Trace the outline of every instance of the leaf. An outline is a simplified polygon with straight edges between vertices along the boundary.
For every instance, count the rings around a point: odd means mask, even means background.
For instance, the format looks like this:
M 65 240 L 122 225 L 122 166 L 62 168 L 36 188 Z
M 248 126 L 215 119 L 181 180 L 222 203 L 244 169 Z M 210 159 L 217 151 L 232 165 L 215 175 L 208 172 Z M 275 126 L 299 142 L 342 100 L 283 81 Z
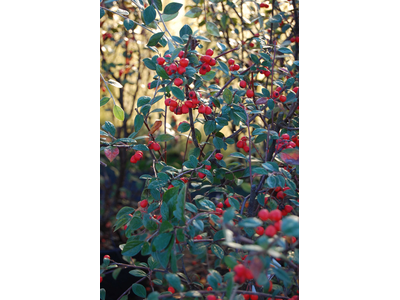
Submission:
M 219 64 L 222 70 L 225 74 L 229 76 L 230 75 L 228 66 L 223 62 L 221 61 L 219 61 Z
M 204 130 L 206 135 L 210 135 L 215 129 L 216 131 L 216 125 L 215 121 L 212 120 L 208 120 L 205 124 L 204 126 Z
M 284 285 L 287 286 L 290 282 L 291 281 L 289 276 L 288 275 L 283 269 L 279 268 L 273 268 L 273 273 L 281 280 L 282 280 Z
M 128 239 L 128 241 L 125 245 L 123 249 L 122 254 L 125 256 L 134 256 L 139 253 L 141 249 L 143 246 L 143 242 L 141 241 L 136 240 Z
M 191 27 L 185 24 L 181 29 L 179 33 L 179 35 L 182 39 L 183 37 L 183 36 L 187 34 L 187 35 L 191 35 L 193 32 L 191 28 L 189 28 Z
M 261 165 L 268 171 L 271 172 L 278 172 L 279 170 L 278 165 L 274 162 L 266 162 Z
M 150 293 L 147 299 L 148 300 L 158 300 L 159 298 L 160 293 L 159 295 L 159 293 L 155 291 L 155 292 Z
M 153 244 L 156 247 L 157 251 L 161 251 L 165 249 L 168 245 L 171 239 L 172 235 L 172 233 L 161 233 L 154 239 Z
M 178 16 L 179 13 L 178 12 L 174 14 L 163 14 L 162 16 L 162 20 L 163 18 L 164 22 L 168 22 L 174 19 Z
M 157 119 L 153 125 L 152 126 L 149 132 L 149 134 L 154 134 L 162 125 L 162 121 L 158 119 Z
M 290 217 L 286 217 L 282 220 L 281 229 L 284 234 L 288 236 L 293 236 L 297 238 L 299 237 L 299 218 L 296 216 L 288 216 Z
M 122 88 L 123 86 L 118 82 L 112 79 L 109 79 L 107 83 L 118 88 Z
M 112 162 L 119 153 L 119 149 L 116 147 L 106 147 L 108 148 L 104 149 L 104 152 L 109 161 Z
M 243 154 L 239 152 L 233 152 L 235 153 L 231 153 L 230 156 L 238 158 L 241 158 L 246 159 L 246 156 Z
M 183 289 L 183 285 L 182 285 L 180 280 L 178 276 L 175 274 L 174 274 L 169 273 L 165 275 L 165 277 L 169 284 L 177 290 L 175 291 L 181 292 Z
M 149 58 L 145 58 L 144 60 L 143 58 L 143 61 L 146 67 L 152 70 L 156 70 L 156 66 L 155 62 L 154 62 L 150 59 Z
M 257 218 L 253 217 L 251 218 L 242 219 L 239 223 L 239 227 L 243 227 L 254 228 L 262 225 L 262 221 Z
M 167 73 L 164 68 L 157 64 L 156 67 L 156 72 L 161 78 L 165 79 L 169 79 L 169 75 Z
M 106 290 L 103 288 L 101 288 L 100 291 L 100 298 L 101 300 L 105 300 L 106 296 Z
M 139 114 L 137 115 L 136 116 L 134 122 L 134 128 L 135 132 L 139 132 L 139 131 L 142 127 L 144 123 L 144 119 L 143 115 Z
M 186 13 L 185 16 L 189 18 L 196 18 L 201 15 L 202 11 L 203 10 L 199 7 L 195 7 L 193 8 Z
M 107 104 L 110 99 L 109 97 L 103 97 L 100 101 L 100 107 L 105 105 L 106 104 Z
M 105 14 L 105 12 L 103 8 L 100 8 L 100 20 Z
M 185 132 L 189 130 L 190 128 L 190 124 L 184 122 L 179 125 L 177 130 L 182 133 L 183 132 Z
M 133 28 L 136 24 L 131 20 L 127 18 L 127 19 L 124 20 L 123 24 L 127 31 L 128 30 L 129 30 Z
M 156 12 L 153 6 L 149 5 L 143 12 L 143 18 L 146 25 L 147 25 L 154 21 L 156 17 Z
M 186 184 L 185 184 L 179 193 L 176 202 L 176 208 L 173 214 L 178 220 L 185 221 L 184 211 L 186 194 Z
M 172 86 L 174 87 L 171 87 L 171 90 L 173 94 L 176 98 L 180 100 L 184 100 L 185 98 L 184 93 L 180 88 L 176 87 Z
M 289 49 L 285 47 L 281 47 L 283 48 L 276 49 L 280 52 L 286 54 L 293 54 L 293 52 Z
M 211 71 L 209 72 L 205 75 L 201 75 L 201 78 L 206 81 L 210 81 L 211 80 L 215 77 L 216 73 L 215 71 Z
M 136 277 L 145 277 L 147 275 L 144 271 L 139 269 L 136 269 L 131 271 L 128 273 Z
M 219 246 L 215 244 L 213 244 L 212 246 L 211 244 L 211 249 L 214 254 L 220 259 L 223 259 L 224 255 L 224 253 L 223 249 Z
M 115 117 L 121 121 L 125 120 L 124 119 L 124 116 L 125 114 L 122 108 L 116 105 L 114 105 L 113 109 L 113 113 Z
M 283 150 L 280 154 L 279 152 L 278 157 L 283 161 L 288 164 L 299 165 L 299 149 L 294 148 L 290 149 L 291 148 Z
M 164 14 L 168 14 L 170 15 L 175 13 L 178 12 L 183 5 L 184 4 L 179 3 L 171 2 L 173 3 L 169 3 L 165 8 L 163 12 Z
M 219 37 L 219 30 L 217 26 L 213 23 L 208 21 L 206 24 L 206 29 L 209 34 Z
M 155 139 L 157 143 L 158 142 L 166 142 L 174 139 L 174 136 L 173 136 L 169 134 L 161 134 Z
M 231 90 L 229 89 L 225 89 L 223 92 L 223 97 L 224 101 L 228 104 L 231 104 L 232 103 L 233 95 Z
M 133 293 L 139 296 L 140 297 L 141 297 L 145 298 L 147 293 L 146 294 L 146 290 L 144 286 L 140 284 L 136 284 L 136 283 L 132 285 L 132 289 Z
M 147 46 L 156 46 L 161 38 L 163 37 L 164 33 L 165 32 L 158 32 L 151 36 L 147 44 Z
M 116 12 L 118 14 L 128 16 L 129 14 L 129 12 L 125 10 L 121 9 L 118 8 Z
M 213 143 L 217 150 L 219 150 L 223 148 L 225 150 L 227 149 L 227 145 L 222 139 L 218 137 L 214 137 L 213 142 Z

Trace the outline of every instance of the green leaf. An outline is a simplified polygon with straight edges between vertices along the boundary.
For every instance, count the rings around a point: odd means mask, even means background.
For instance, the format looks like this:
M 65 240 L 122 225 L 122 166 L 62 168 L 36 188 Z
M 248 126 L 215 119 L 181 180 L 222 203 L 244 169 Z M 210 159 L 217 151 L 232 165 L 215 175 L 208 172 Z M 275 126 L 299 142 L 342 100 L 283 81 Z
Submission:
M 127 31 L 128 30 L 129 30 L 133 28 L 136 24 L 131 20 L 127 18 L 127 19 L 124 20 L 123 24 Z
M 220 259 L 223 259 L 224 255 L 224 253 L 223 249 L 219 246 L 215 244 L 212 244 L 211 247 L 212 252 Z
M 276 49 L 280 52 L 286 54 L 293 54 L 293 52 L 289 49 L 285 47 L 281 47 L 283 48 Z
M 157 136 L 155 140 L 157 141 L 155 142 L 166 142 L 174 139 L 174 136 L 173 136 L 169 134 L 161 134 Z
M 226 255 L 228 256 L 225 256 L 223 260 L 226 265 L 230 268 L 233 269 L 237 264 L 237 258 L 236 260 L 233 256 L 229 255 Z
M 218 137 L 214 137 L 213 142 L 213 143 L 217 150 L 223 149 L 222 148 L 226 150 L 227 149 L 227 145 L 222 139 Z
M 159 295 L 159 293 L 155 291 L 155 292 L 150 293 L 147 299 L 148 300 L 158 300 L 159 298 L 160 293 Z
M 143 245 L 143 243 L 142 241 L 134 240 L 130 238 L 125 245 L 122 251 L 122 254 L 125 256 L 134 256 L 138 253 L 139 253 Z
M 105 300 L 106 298 L 106 290 L 103 288 L 101 288 L 100 291 L 100 298 L 101 300 Z
M 156 17 L 156 12 L 153 6 L 149 5 L 143 12 L 143 18 L 146 25 L 147 25 L 154 21 Z
M 223 92 L 223 97 L 224 101 L 228 104 L 231 104 L 232 103 L 233 95 L 231 90 L 229 89 L 225 89 Z
M 165 249 L 168 245 L 171 239 L 172 235 L 172 233 L 161 233 L 154 239 L 153 244 L 156 247 L 157 251 L 161 251 Z
M 286 272 L 283 269 L 279 268 L 273 268 L 273 273 L 281 280 L 282 280 L 284 285 L 286 286 L 291 282 L 290 278 Z
M 166 73 L 165 69 L 161 67 L 161 66 L 157 64 L 156 67 L 156 72 L 161 78 L 165 79 L 169 79 L 169 75 Z
M 205 75 L 201 75 L 201 78 L 206 81 L 210 81 L 211 80 L 215 77 L 216 73 L 217 72 L 211 71 L 209 72 Z
M 102 18 L 105 14 L 105 12 L 103 8 L 100 8 L 100 18 Z
M 284 234 L 288 236 L 293 236 L 297 238 L 299 237 L 299 218 L 296 216 L 288 216 L 290 217 L 286 217 L 282 220 L 281 229 Z
M 238 158 L 241 158 L 246 159 L 246 156 L 243 154 L 239 152 L 233 152 L 235 153 L 231 153 L 230 156 Z
M 137 103 L 137 107 L 139 107 L 143 106 L 147 104 L 151 101 L 151 98 L 148 96 L 142 96 L 138 99 Z
M 145 58 L 144 60 L 143 58 L 143 61 L 146 67 L 152 70 L 156 70 L 156 66 L 155 62 L 154 62 L 150 59 L 149 58 Z
M 113 109 L 113 113 L 116 118 L 122 121 L 124 120 L 124 112 L 121 107 L 120 107 L 116 105 L 114 105 Z
M 167 221 L 169 213 L 169 210 L 167 204 L 162 203 L 164 204 L 160 207 L 168 209 L 162 213 L 163 219 L 163 221 L 160 226 L 160 233 L 168 232 L 172 230 L 173 230 L 173 228 L 172 224 L 168 221 Z
M 184 210 L 185 206 L 186 190 L 186 183 L 180 191 L 176 201 L 176 208 L 173 214 L 178 220 L 185 221 Z
M 170 14 L 163 14 L 162 16 L 162 20 L 163 18 L 164 22 L 168 22 L 174 19 L 178 16 L 179 13 L 177 12 L 178 13 Z
M 183 132 L 185 132 L 189 130 L 190 128 L 190 124 L 183 122 L 185 123 L 182 123 L 179 125 L 177 130 L 182 133 Z
M 195 7 L 193 8 L 186 13 L 185 16 L 189 18 L 196 18 L 201 15 L 201 14 L 203 10 L 199 7 Z
M 208 120 L 205 124 L 204 126 L 204 130 L 206 135 L 210 135 L 215 129 L 216 131 L 216 125 L 215 121 L 212 120 Z
M 266 162 L 261 165 L 268 171 L 271 172 L 278 172 L 279 170 L 278 165 L 274 162 Z
M 225 74 L 229 76 L 230 75 L 229 68 L 224 62 L 220 61 L 219 60 L 219 64 L 222 70 Z
M 209 34 L 219 37 L 219 30 L 217 26 L 213 23 L 211 22 L 207 22 L 206 25 L 206 29 Z
M 169 273 L 165 275 L 165 277 L 169 284 L 177 290 L 175 291 L 181 292 L 183 289 L 183 285 L 182 285 L 180 280 L 178 276 L 175 274 L 174 274 Z
M 171 90 L 173 94 L 176 98 L 180 100 L 184 100 L 185 98 L 184 93 L 180 88 L 176 87 L 172 86 L 174 87 L 171 87 Z
M 100 107 L 105 105 L 106 104 L 107 104 L 110 99 L 109 97 L 103 97 L 100 101 Z
M 257 218 L 251 217 L 253 218 L 249 218 L 243 219 L 238 223 L 239 227 L 243 227 L 254 228 L 262 225 L 263 224 L 262 221 Z
M 139 295 L 137 296 L 145 298 L 147 293 L 146 294 L 146 290 L 144 286 L 140 284 L 133 284 L 132 286 L 132 290 L 134 294 Z
M 147 44 L 147 46 L 156 46 L 161 38 L 163 37 L 164 33 L 165 32 L 158 32 L 151 36 Z
M 145 277 L 147 275 L 144 271 L 139 269 L 136 269 L 131 271 L 128 273 L 136 277 Z
M 170 15 L 178 12 L 183 5 L 184 4 L 179 3 L 171 2 L 173 3 L 169 3 L 165 8 L 163 12 L 164 14 L 168 14 Z
M 144 123 L 144 119 L 143 115 L 139 114 L 137 115 L 136 116 L 134 122 L 134 128 L 135 132 L 139 132 L 139 131 L 142 127 Z
M 111 122 L 107 121 L 106 121 L 104 125 L 101 127 L 108 132 L 113 136 L 115 135 L 116 130 L 114 126 Z
M 189 28 L 191 27 L 185 24 L 181 29 L 179 33 L 179 35 L 182 39 L 185 34 L 189 35 L 193 34 L 193 32 L 191 28 Z

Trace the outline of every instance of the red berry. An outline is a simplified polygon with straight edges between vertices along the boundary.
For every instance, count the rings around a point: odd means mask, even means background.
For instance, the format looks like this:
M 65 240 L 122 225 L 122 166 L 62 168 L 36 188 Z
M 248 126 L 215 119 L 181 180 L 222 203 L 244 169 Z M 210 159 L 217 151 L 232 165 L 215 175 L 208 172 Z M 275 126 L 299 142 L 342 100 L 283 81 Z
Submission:
M 171 100 L 170 102 L 170 106 L 175 108 L 176 106 L 177 108 L 178 104 L 175 100 Z
M 299 36 L 298 36 L 295 38 L 297 44 L 298 42 L 299 44 Z
M 250 298 L 252 300 L 258 300 L 258 295 L 251 295 Z
M 229 198 L 227 198 L 224 202 L 225 204 L 228 208 L 232 206 L 231 205 L 229 202 Z
M 134 155 L 130 158 L 130 162 L 135 164 L 136 162 L 137 164 L 137 158 L 136 160 L 135 155 Z
M 193 238 L 196 240 L 201 240 L 202 238 L 202 236 L 200 235 L 198 235 Z
M 269 218 L 273 221 L 277 221 L 281 220 L 282 216 L 282 212 L 278 209 L 277 209 L 270 211 Z
M 207 300 L 217 300 L 216 296 L 212 295 L 208 295 L 206 299 Z
M 298 92 L 299 88 L 300 87 L 295 87 L 294 89 L 293 87 L 293 92 L 296 93 Z
M 211 170 L 211 165 L 207 165 L 206 164 L 205 169 L 210 170 Z
M 292 37 L 291 39 L 290 37 L 290 42 L 293 43 L 294 43 L 296 39 L 294 38 L 296 37 Z
M 291 243 L 295 243 L 297 240 L 295 237 L 291 237 Z
M 251 98 L 255 95 L 254 94 L 253 90 L 249 89 L 246 91 L 246 96 L 250 98 Z
M 242 294 L 245 300 L 246 300 L 250 299 L 250 295 L 248 294 Z
M 216 152 L 215 157 L 217 160 L 222 160 L 223 156 L 223 154 L 219 153 L 217 153 Z
M 265 230 L 265 235 L 267 235 L 269 237 L 273 237 L 276 233 L 276 229 L 273 225 L 269 225 Z
M 136 160 L 139 161 L 143 156 L 143 154 L 138 152 L 136 152 L 135 155 L 134 154 Z
M 181 58 L 184 56 L 185 52 L 183 51 L 184 50 L 180 51 L 178 55 L 180 59 Z M 170 55 L 170 57 L 171 57 L 171 56 Z
M 180 66 L 185 67 L 187 67 L 189 63 L 189 60 L 186 58 L 181 58 L 179 62 Z
M 179 69 L 178 68 L 175 64 L 171 64 L 169 67 L 169 71 L 173 74 L 173 73 L 177 73 L 175 72 Z
M 242 140 L 239 140 L 236 145 L 238 148 L 243 148 L 245 144 Z
M 289 134 L 285 133 L 281 135 L 281 139 L 287 140 L 291 139 L 290 138 Z
M 243 148 L 243 149 L 247 154 L 250 150 L 250 149 L 248 145 L 245 145 Z
M 223 208 L 223 203 L 221 202 L 220 201 L 217 205 L 218 208 Z
M 202 180 L 206 175 L 203 173 L 199 172 L 198 175 Z
M 261 226 L 260 226 L 256 228 L 256 233 L 259 235 L 263 235 L 264 231 L 264 228 Z
M 148 83 L 147 87 L 148 85 L 148 89 L 151 89 L 151 83 Z
M 263 221 L 267 221 L 269 217 L 269 213 L 270 214 L 267 209 L 261 209 L 258 214 L 259 219 Z
M 278 232 L 279 231 L 281 230 L 281 226 L 282 222 L 281 220 L 279 221 L 274 223 L 274 226 Z
M 263 74 L 267 77 L 270 76 L 271 72 L 269 70 L 265 70 Z
M 181 84 L 182 86 L 183 80 L 181 78 L 177 78 L 174 80 L 174 84 L 179 87 Z
M 181 75 L 185 73 L 186 72 L 186 68 L 181 66 L 179 66 L 178 69 L 178 73 Z
M 249 43 L 249 47 L 254 47 L 254 43 L 250 42 L 252 43 Z
M 284 197 L 284 193 L 281 191 L 277 193 L 276 197 L 279 199 L 283 199 Z
M 141 201 L 140 200 L 139 205 L 143 208 L 144 208 L 148 206 L 148 201 L 146 199 Z
M 208 288 L 207 286 L 207 291 L 212 291 L 213 289 L 210 285 Z
M 153 150 L 155 151 L 159 151 L 161 147 L 160 146 L 158 143 L 154 143 L 153 146 Z
M 233 67 L 235 71 L 236 69 L 236 71 L 240 69 L 240 66 L 238 64 L 234 64 Z
M 279 92 L 275 90 L 272 95 L 273 95 L 274 98 L 277 98 L 279 96 Z
M 234 271 L 236 274 L 236 275 L 240 276 L 245 275 L 246 269 L 246 268 L 243 264 L 239 264 L 234 267 Z
M 103 277 L 101 275 L 100 278 L 100 284 L 103 280 Z
M 159 65 L 163 65 L 165 62 L 165 58 L 161 57 L 159 57 L 157 58 L 157 62 Z
M 208 106 L 206 106 L 205 109 L 205 114 L 208 115 L 212 113 L 212 109 Z
M 285 102 L 286 100 L 286 96 L 282 95 L 281 95 L 279 99 L 281 102 Z
M 198 110 L 200 114 L 201 113 L 205 113 L 205 106 L 203 105 L 201 105 Z
M 240 85 L 241 88 L 245 88 L 247 85 L 246 81 L 245 80 L 241 80 L 239 85 Z
M 181 110 L 182 108 L 182 114 L 185 114 L 189 112 L 189 107 L 185 105 L 182 105 Z
M 206 55 L 212 56 L 214 53 L 215 52 L 211 49 L 207 49 L 209 50 L 206 50 Z
M 231 59 L 228 60 L 228 64 L 230 65 L 234 65 L 235 64 L 235 60 L 231 58 Z
M 209 63 L 210 66 L 215 66 L 216 64 L 216 60 L 213 58 L 212 57 Z
M 110 259 L 110 256 L 108 255 L 104 255 L 103 259 Z
M 175 293 L 175 289 L 173 287 L 169 287 L 168 290 L 170 292 L 173 294 Z
M 289 205 L 285 205 L 285 211 L 289 213 L 293 210 L 293 207 Z

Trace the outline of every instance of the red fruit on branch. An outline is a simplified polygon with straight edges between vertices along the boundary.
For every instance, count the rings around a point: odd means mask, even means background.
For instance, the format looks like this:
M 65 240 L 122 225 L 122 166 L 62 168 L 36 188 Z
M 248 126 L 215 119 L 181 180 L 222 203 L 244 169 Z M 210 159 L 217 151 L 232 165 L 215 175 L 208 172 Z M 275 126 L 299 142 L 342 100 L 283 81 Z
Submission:
M 206 299 L 207 300 L 217 300 L 216 296 L 212 295 L 208 295 Z
M 282 214 L 280 210 L 279 209 L 275 209 L 270 212 L 269 218 L 273 221 L 278 221 L 282 219 Z
M 206 51 L 206 55 L 212 56 L 214 53 L 215 52 L 211 49 L 207 49 Z
M 276 98 L 279 96 L 279 92 L 275 90 L 272 95 L 275 99 Z
M 189 60 L 186 58 L 181 58 L 179 62 L 180 66 L 185 67 L 187 67 L 189 63 Z
M 153 150 L 155 151 L 159 151 L 161 148 L 159 144 L 158 143 L 154 143 L 153 146 Z
M 148 201 L 145 199 L 139 202 L 140 207 L 144 208 L 148 206 Z
M 183 80 L 181 78 L 177 78 L 174 80 L 174 84 L 179 87 L 181 84 L 182 86 Z
M 241 140 L 239 140 L 236 145 L 238 148 L 243 148 L 245 144 L 245 142 Z
M 246 96 L 250 98 L 251 98 L 255 95 L 254 94 L 253 90 L 249 89 L 246 91 Z
M 261 209 L 258 214 L 259 219 L 263 221 L 267 221 L 269 217 L 269 213 L 270 214 L 267 209 Z
M 277 232 L 275 227 L 273 225 L 269 225 L 265 230 L 265 235 L 267 235 L 269 237 L 273 237 L 276 233 Z
M 183 50 L 179 52 L 178 57 L 180 58 L 184 57 L 185 52 Z M 171 56 L 170 55 L 170 57 L 171 57 Z
M 293 210 L 293 207 L 289 205 L 285 205 L 285 211 L 289 213 Z
M 250 149 L 251 148 L 247 145 L 246 144 L 243 148 L 243 150 L 247 153 L 249 153 Z
M 168 291 L 172 293 L 173 295 L 175 293 L 175 289 L 172 287 L 168 287 Z
M 179 66 L 177 72 L 181 75 L 185 73 L 186 72 L 186 68 L 182 66 Z
M 157 62 L 159 65 L 163 65 L 165 62 L 165 58 L 161 57 L 159 57 L 157 58 Z
M 260 226 L 256 228 L 256 233 L 259 235 L 263 235 L 264 233 L 264 228 L 261 226 Z
M 241 80 L 239 84 L 241 88 L 245 88 L 247 85 L 246 81 L 245 80 Z
M 203 173 L 199 172 L 198 175 L 202 180 L 206 175 Z
M 217 153 L 216 152 L 215 157 L 217 160 L 222 160 L 223 156 L 223 154 L 219 153 Z
M 231 205 L 229 202 L 229 198 L 227 198 L 224 202 L 227 208 L 228 206 L 228 208 L 232 206 Z
M 279 99 L 281 102 L 285 102 L 286 100 L 286 96 L 282 95 L 279 97 Z
M 206 115 L 210 115 L 212 113 L 212 109 L 208 106 L 206 106 L 205 109 L 205 113 Z
M 234 65 L 235 64 L 235 60 L 231 58 L 231 59 L 228 60 L 228 64 L 230 65 Z

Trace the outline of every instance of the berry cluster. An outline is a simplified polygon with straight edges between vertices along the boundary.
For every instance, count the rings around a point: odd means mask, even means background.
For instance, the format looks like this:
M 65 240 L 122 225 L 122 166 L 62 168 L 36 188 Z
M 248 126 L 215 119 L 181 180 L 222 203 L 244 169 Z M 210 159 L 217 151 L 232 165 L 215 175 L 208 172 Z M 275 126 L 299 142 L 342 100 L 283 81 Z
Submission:
M 236 144 L 237 147 L 240 148 L 242 148 L 247 154 L 250 150 L 250 149 L 246 142 L 247 142 L 248 138 L 244 136 L 244 137 L 241 138 L 241 140 L 239 140 Z
M 243 264 L 238 264 L 234 267 L 233 271 L 235 272 L 234 281 L 239 284 L 243 284 L 246 280 L 250 280 L 254 278 L 252 273 L 250 269 L 246 268 Z
M 200 67 L 199 72 L 201 75 L 205 75 L 209 72 L 211 71 L 211 67 L 216 65 L 216 60 L 211 57 L 214 53 L 215 52 L 211 49 L 209 49 L 206 51 L 206 55 L 204 55 L 200 57 L 200 62 L 201 60 L 202 64 Z
M 230 67 L 229 68 L 230 71 L 238 71 L 240 68 L 241 67 L 237 64 L 235 64 L 235 60 L 231 58 L 231 59 L 228 60 L 228 63 Z
M 136 163 L 140 160 L 141 160 L 143 156 L 143 152 L 142 151 L 138 151 L 130 158 L 130 162 L 135 164 Z
M 265 229 L 261 226 L 257 227 L 256 229 L 256 233 L 260 235 L 264 234 L 269 237 L 273 237 L 277 232 L 281 230 L 281 226 L 282 212 L 278 209 L 273 210 L 270 212 L 266 209 L 261 209 L 258 214 L 258 218 L 264 222 L 269 220 L 273 222 L 272 224 L 268 225 Z
M 284 135 L 283 133 L 279 139 L 277 139 L 276 146 L 276 151 L 279 152 L 285 149 L 295 148 L 298 144 L 299 143 L 298 138 L 295 138 L 293 142 L 293 137 L 291 142 L 290 140 L 290 136 L 289 135 L 285 133 Z M 296 143 L 295 141 L 297 141 L 297 145 Z

